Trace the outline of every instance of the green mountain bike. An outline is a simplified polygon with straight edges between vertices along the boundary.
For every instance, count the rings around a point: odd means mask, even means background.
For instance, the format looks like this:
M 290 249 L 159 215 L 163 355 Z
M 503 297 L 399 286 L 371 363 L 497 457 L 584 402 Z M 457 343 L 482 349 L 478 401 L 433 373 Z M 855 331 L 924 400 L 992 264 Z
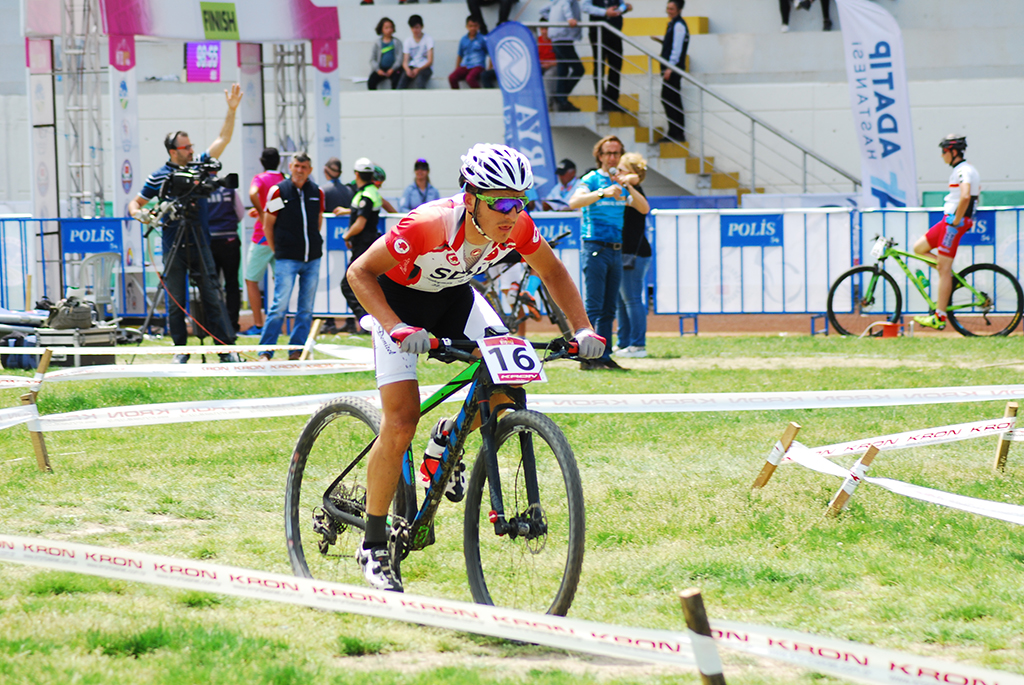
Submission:
M 935 268 L 935 257 L 895 249 L 895 239 L 876 236 L 871 255 L 876 263 L 853 267 L 841 275 L 832 285 L 827 299 L 827 314 L 832 327 L 842 335 L 859 335 L 872 323 L 879 321 L 898 322 L 902 313 L 903 296 L 895 278 L 884 269 L 885 260 L 892 257 L 927 303 L 930 311 L 934 311 L 938 305 L 929 295 L 929 281 L 920 270 L 914 274 L 908 265 L 908 259 L 917 259 Z M 1020 324 L 1024 305 L 1024 294 L 1018 281 L 1009 271 L 995 264 L 979 263 L 953 273 L 953 290 L 946 310 L 949 322 L 957 332 L 965 336 L 1007 336 Z M 871 335 L 882 335 L 880 329 Z
M 563 339 L 535 345 L 510 335 L 482 338 L 482 356 L 473 355 L 479 343 L 432 339 L 431 358 L 470 364 L 420 406 L 424 415 L 464 388 L 469 388 L 460 410 L 452 419 L 438 467 L 418 508 L 417 495 L 422 493 L 411 444 L 404 454 L 401 479 L 392 505 L 390 545 L 395 572 L 401 577 L 400 563 L 412 551 L 421 550 L 435 543 L 434 516 L 446 495 L 446 486 L 469 447 L 470 437 L 480 444 L 466 485 L 463 548 L 471 595 L 477 603 L 562 615 L 568 611 L 575 594 L 583 562 L 585 523 L 583 492 L 573 451 L 561 430 L 549 417 L 526 408 L 525 382 L 545 379 L 534 347 L 549 351 L 544 360 L 577 358 L 577 344 Z M 380 429 L 380 412 L 359 398 L 341 398 L 326 403 L 309 419 L 296 444 L 290 464 L 285 491 L 285 533 L 291 565 L 296 576 L 335 581 L 360 578 L 353 556 L 365 530 L 366 456 Z M 503 403 L 492 409 L 491 396 Z M 473 431 L 475 419 L 480 418 L 480 430 Z

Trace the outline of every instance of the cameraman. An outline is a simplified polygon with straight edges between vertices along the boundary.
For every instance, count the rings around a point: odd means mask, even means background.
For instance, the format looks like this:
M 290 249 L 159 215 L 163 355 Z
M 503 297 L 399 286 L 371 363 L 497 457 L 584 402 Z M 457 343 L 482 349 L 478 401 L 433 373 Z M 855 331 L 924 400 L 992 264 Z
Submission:
M 180 239 L 180 246 L 170 263 L 165 263 L 162 280 L 170 299 L 168 321 L 173 342 L 179 346 L 187 345 L 188 332 L 185 322 L 186 313 L 183 308 L 187 293 L 189 271 L 198 275 L 200 299 L 207 329 L 215 344 L 231 345 L 235 340 L 234 330 L 229 321 L 210 248 L 207 200 L 204 196 L 195 199 L 195 216 L 168 222 L 162 228 L 163 256 L 169 256 L 176 242 Z M 145 223 L 147 216 L 141 209 L 150 200 L 161 195 L 164 185 L 172 174 L 193 161 L 193 145 L 185 131 L 177 131 L 166 136 L 164 143 L 169 156 L 168 162 L 149 176 L 138 196 L 129 202 L 128 211 L 132 217 Z M 242 92 L 239 84 L 233 84 L 230 91 L 225 91 L 228 112 L 219 135 L 199 159 L 201 163 L 220 157 L 232 137 L 236 112 L 242 98 Z M 220 354 L 221 362 L 238 361 L 237 354 Z M 188 363 L 189 354 L 177 354 L 174 358 L 175 363 Z

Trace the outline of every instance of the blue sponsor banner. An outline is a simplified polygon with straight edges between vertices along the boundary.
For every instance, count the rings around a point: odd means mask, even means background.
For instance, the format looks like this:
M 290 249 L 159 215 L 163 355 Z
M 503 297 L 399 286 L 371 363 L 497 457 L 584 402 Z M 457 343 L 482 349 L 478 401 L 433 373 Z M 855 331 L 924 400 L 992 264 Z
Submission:
M 557 249 L 574 248 L 578 249 L 580 245 L 580 216 L 569 215 L 562 217 L 544 217 L 532 216 L 539 233 L 549 242 L 567 231 L 571 233 L 557 243 Z
M 122 219 L 62 219 L 60 223 L 62 251 L 66 253 L 76 253 L 123 252 Z
M 966 246 L 979 246 L 983 245 L 990 246 L 995 244 L 995 210 L 981 210 L 974 213 L 974 226 L 962 236 L 959 245 Z M 931 211 L 929 215 L 929 226 L 933 226 L 944 220 L 944 213 Z
M 721 247 L 776 246 L 783 246 L 783 214 L 750 214 L 748 215 L 722 215 L 720 219 Z
M 345 215 L 339 216 L 330 215 L 325 217 L 326 232 L 325 241 L 327 250 L 346 250 L 348 249 L 342 236 L 349 226 L 349 216 Z M 386 220 L 382 215 L 378 220 L 378 233 L 382 234 L 386 232 Z
M 502 92 L 505 129 L 505 144 L 520 151 L 530 160 L 534 176 L 534 190 L 540 198 L 546 197 L 557 181 L 555 170 L 556 163 L 536 40 L 531 30 L 519 23 L 510 21 L 502 24 L 490 32 L 487 37 L 488 50 L 495 68 Z

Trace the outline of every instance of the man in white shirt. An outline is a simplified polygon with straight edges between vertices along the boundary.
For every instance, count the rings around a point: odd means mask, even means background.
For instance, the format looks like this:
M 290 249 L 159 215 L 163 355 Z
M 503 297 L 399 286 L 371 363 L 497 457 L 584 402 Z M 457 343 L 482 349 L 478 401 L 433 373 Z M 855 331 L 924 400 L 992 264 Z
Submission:
M 543 209 L 549 211 L 570 211 L 569 200 L 579 184 L 576 165 L 572 160 L 567 158 L 560 161 L 556 170 L 556 175 L 559 181 L 543 200 Z
M 944 200 L 943 219 L 918 240 L 913 249 L 918 254 L 931 254 L 934 249 L 939 275 L 937 307 L 931 315 L 914 317 L 918 324 L 939 330 L 945 329 L 946 317 L 946 308 L 952 293 L 952 263 L 963 235 L 973 227 L 973 214 L 977 205 L 980 192 L 980 177 L 976 169 L 963 158 L 967 146 L 965 137 L 950 134 L 939 143 L 943 160 L 953 168 L 949 181 L 949 192 Z
M 408 40 L 403 42 L 403 60 L 402 65 L 403 73 L 399 81 L 398 89 L 425 89 L 432 75 L 432 65 L 434 57 L 434 40 L 423 32 L 423 21 L 420 15 L 414 14 L 407 20 L 413 36 Z

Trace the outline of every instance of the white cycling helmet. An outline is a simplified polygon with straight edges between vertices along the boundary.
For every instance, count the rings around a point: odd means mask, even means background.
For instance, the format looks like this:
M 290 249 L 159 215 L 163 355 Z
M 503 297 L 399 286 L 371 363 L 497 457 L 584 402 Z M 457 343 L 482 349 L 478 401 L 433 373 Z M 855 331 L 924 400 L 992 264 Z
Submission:
M 530 163 L 524 155 L 512 148 L 504 145 L 484 144 L 477 144 L 461 157 L 462 165 L 460 172 L 467 183 L 481 190 L 507 190 L 524 191 L 533 185 L 533 176 Z

